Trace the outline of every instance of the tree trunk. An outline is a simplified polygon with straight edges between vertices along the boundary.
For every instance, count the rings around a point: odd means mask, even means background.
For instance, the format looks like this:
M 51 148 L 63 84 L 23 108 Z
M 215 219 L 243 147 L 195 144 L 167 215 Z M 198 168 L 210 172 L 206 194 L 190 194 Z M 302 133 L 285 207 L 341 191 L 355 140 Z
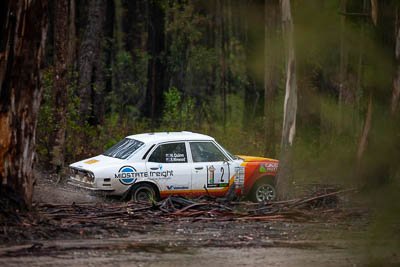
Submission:
M 68 51 L 69 49 L 68 56 L 69 60 L 70 60 L 69 64 L 74 64 L 73 59 L 75 58 L 76 52 L 76 28 L 75 24 L 76 12 L 76 4 L 75 0 L 70 0 L 69 15 L 69 27 L 68 31 L 69 37 L 68 35 L 69 44 Z
M 293 30 L 293 26 L 290 3 L 290 0 L 282 0 L 281 4 L 282 12 L 282 19 L 287 51 L 286 85 L 285 94 L 283 128 L 282 133 L 281 150 L 280 163 L 277 175 L 277 195 L 279 199 L 287 199 L 290 194 L 291 181 L 293 177 L 292 168 L 292 151 L 293 141 L 295 136 L 296 126 L 297 100 L 296 62 L 295 57 L 295 52 Z
M 1 24 L 0 55 L 0 80 L 1 84 L 0 97 L 0 176 L 1 182 L 0 186 L 1 196 L 7 196 L 15 200 L 22 200 L 18 203 L 22 206 L 31 207 L 34 180 L 33 169 L 37 115 L 39 110 L 41 93 L 39 72 L 41 68 L 41 61 L 44 51 L 47 29 L 47 1 L 41 0 L 24 1 L 20 0 L 1 1 L 0 10 L 5 16 L 0 17 Z
M 371 17 L 373 22 L 375 26 L 377 26 L 378 14 L 378 0 L 371 0 Z
M 259 93 L 264 91 L 264 85 L 262 79 L 264 72 L 263 65 L 262 67 L 257 64 L 259 58 L 263 59 L 264 57 L 258 46 L 259 38 L 264 33 L 264 29 L 263 25 L 259 25 L 257 21 L 263 21 L 264 11 L 262 7 L 263 1 L 257 0 L 259 1 L 246 1 L 245 11 L 245 37 L 244 43 L 246 68 L 247 82 L 244 88 L 244 111 L 242 121 L 242 126 L 245 131 L 250 129 L 257 116 L 262 115 L 264 111 L 259 107 L 263 105 L 263 100 L 259 101 L 263 96 Z
M 93 119 L 93 111 L 92 113 L 93 106 L 92 99 L 94 99 L 94 93 L 96 89 L 94 76 L 96 68 L 101 68 L 101 65 L 98 65 L 98 59 L 101 58 L 102 40 L 105 17 L 105 0 L 90 0 L 89 5 L 88 20 L 87 25 L 79 53 L 79 76 L 80 98 L 80 111 L 82 123 L 89 119 Z
M 397 26 L 398 21 L 395 28 L 396 29 L 395 44 L 395 69 L 392 88 L 391 109 L 391 114 L 395 116 L 397 109 L 400 97 L 400 28 L 398 24 Z M 399 12 L 398 7 L 396 11 L 396 15 L 397 21 L 399 18 Z
M 224 36 L 224 22 L 223 17 L 224 19 L 223 8 L 223 2 L 220 0 L 216 0 L 215 3 L 216 18 L 215 31 L 216 35 L 215 42 L 215 47 L 217 66 L 217 70 L 220 70 L 216 74 L 216 79 L 217 83 L 216 86 L 220 93 L 222 103 L 221 108 L 222 119 L 224 130 L 225 132 L 226 120 L 226 101 L 225 96 L 226 98 L 225 85 L 225 71 L 226 67 L 225 58 L 225 49 L 224 45 L 225 41 Z
M 164 81 L 164 67 L 160 57 L 164 50 L 164 18 L 165 14 L 160 2 L 155 0 L 149 0 L 148 4 L 149 6 L 148 41 L 148 50 L 151 57 L 148 66 L 148 84 L 146 98 L 145 111 L 145 115 L 152 117 L 152 128 L 155 128 L 156 120 L 160 115 L 162 111 L 162 101 Z
M 54 70 L 55 68 L 52 93 L 53 105 L 53 116 L 55 123 L 51 139 L 53 143 L 52 146 L 52 166 L 59 172 L 64 168 L 64 155 L 63 150 L 65 141 L 66 127 L 67 90 L 68 88 L 68 68 L 70 61 L 68 57 L 71 52 L 69 48 L 68 35 L 68 1 L 63 1 L 57 0 L 55 8 L 54 39 Z
M 123 50 L 125 46 L 124 43 L 124 34 L 123 27 L 124 11 L 121 0 L 114 0 L 115 8 L 115 12 L 114 37 L 116 41 L 116 46 L 117 52 Z
M 219 44 L 221 48 L 221 55 L 220 59 L 221 71 L 220 75 L 221 83 L 221 87 L 222 109 L 224 134 L 226 130 L 227 110 L 227 68 L 228 68 L 226 60 L 227 50 L 227 44 L 229 41 L 229 37 L 227 33 L 227 16 L 226 11 L 227 7 L 223 1 L 218 1 L 221 9 L 221 15 L 222 13 L 221 20 L 222 23 L 221 28 L 221 43 Z M 229 0 L 227 2 L 229 6 Z
M 342 15 L 340 21 L 341 30 L 340 33 L 340 58 L 339 81 L 339 101 L 338 99 L 339 105 L 339 131 L 340 133 L 342 129 L 343 115 L 343 107 L 345 100 L 344 101 L 345 96 L 347 75 L 347 52 L 345 44 L 346 17 Z M 346 11 L 347 0 L 341 0 L 341 12 L 345 13 Z
M 278 39 L 279 15 L 280 11 L 279 6 L 279 0 L 265 0 L 265 26 L 264 61 L 265 65 L 264 72 L 264 127 L 265 125 L 264 134 L 264 145 L 265 143 L 264 151 L 266 156 L 275 157 L 276 153 L 275 148 L 275 114 L 273 105 L 278 89 L 278 77 L 277 73 L 278 67 L 277 53 L 278 47 Z
M 368 107 L 364 124 L 363 130 L 361 135 L 357 153 L 357 173 L 360 174 L 361 161 L 364 153 L 366 149 L 368 142 L 369 133 L 371 128 L 372 112 L 372 91 L 370 90 L 369 96 Z

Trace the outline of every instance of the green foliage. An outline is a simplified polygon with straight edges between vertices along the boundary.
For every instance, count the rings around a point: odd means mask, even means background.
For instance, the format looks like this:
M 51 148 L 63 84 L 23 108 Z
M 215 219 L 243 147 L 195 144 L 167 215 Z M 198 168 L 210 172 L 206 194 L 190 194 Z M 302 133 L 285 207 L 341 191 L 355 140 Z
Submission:
M 106 97 L 106 102 L 111 108 L 111 112 L 116 112 L 122 115 L 133 117 L 137 117 L 139 114 L 135 104 L 142 98 L 147 86 L 147 65 L 149 58 L 147 52 L 137 49 L 136 48 L 133 55 L 127 51 L 122 50 L 117 53 L 115 61 L 114 68 L 111 72 L 114 76 L 115 83 L 112 92 Z
M 182 96 L 178 89 L 174 87 L 170 87 L 168 91 L 164 93 L 164 100 L 165 104 L 162 122 L 161 125 L 160 130 L 172 131 L 176 131 L 188 129 L 191 129 L 193 126 L 195 118 L 195 102 L 190 96 L 185 100 L 182 99 Z
M 38 116 L 36 146 L 36 151 L 39 156 L 39 161 L 44 162 L 51 162 L 51 144 L 50 142 L 51 138 L 50 134 L 54 128 L 54 122 L 52 114 L 53 110 L 51 103 L 52 98 L 51 91 L 53 80 L 53 69 L 51 68 L 44 73 L 42 80 L 42 86 L 43 90 L 42 97 L 42 101 L 40 111 Z

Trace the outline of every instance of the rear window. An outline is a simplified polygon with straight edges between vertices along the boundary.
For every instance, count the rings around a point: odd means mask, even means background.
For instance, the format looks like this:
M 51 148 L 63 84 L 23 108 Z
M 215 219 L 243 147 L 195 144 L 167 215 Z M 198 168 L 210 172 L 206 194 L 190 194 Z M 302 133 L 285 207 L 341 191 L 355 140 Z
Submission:
M 143 142 L 133 139 L 125 138 L 109 149 L 105 152 L 102 155 L 120 159 L 125 159 L 129 156 L 144 144 Z

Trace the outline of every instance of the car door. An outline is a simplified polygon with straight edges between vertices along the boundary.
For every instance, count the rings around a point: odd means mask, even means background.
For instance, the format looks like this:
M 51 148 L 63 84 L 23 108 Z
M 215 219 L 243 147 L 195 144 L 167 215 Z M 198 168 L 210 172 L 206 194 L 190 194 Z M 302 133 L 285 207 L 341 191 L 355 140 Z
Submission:
M 191 170 L 188 162 L 186 146 L 185 142 L 173 142 L 171 143 L 167 143 L 159 144 L 153 151 L 146 162 L 146 166 L 149 178 L 157 183 L 160 187 L 160 194 L 189 194 L 191 187 Z
M 217 195 L 227 191 L 231 175 L 230 167 L 231 163 L 224 153 L 218 148 L 214 142 L 210 141 L 197 141 L 195 142 L 189 142 L 190 149 L 192 157 L 192 189 L 196 192 L 201 192 L 206 193 L 207 190 L 209 194 Z

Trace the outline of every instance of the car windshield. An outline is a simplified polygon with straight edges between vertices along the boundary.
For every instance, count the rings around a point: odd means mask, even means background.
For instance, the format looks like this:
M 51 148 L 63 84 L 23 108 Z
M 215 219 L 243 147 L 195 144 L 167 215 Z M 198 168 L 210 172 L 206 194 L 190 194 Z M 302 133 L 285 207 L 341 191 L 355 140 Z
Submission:
M 224 147 L 220 145 L 220 147 L 222 147 L 222 149 L 234 160 L 238 160 L 242 158 L 238 157 L 230 152 L 225 148 Z
M 133 139 L 125 138 L 109 149 L 105 152 L 102 155 L 120 159 L 125 159 L 129 156 L 144 144 L 143 142 Z

